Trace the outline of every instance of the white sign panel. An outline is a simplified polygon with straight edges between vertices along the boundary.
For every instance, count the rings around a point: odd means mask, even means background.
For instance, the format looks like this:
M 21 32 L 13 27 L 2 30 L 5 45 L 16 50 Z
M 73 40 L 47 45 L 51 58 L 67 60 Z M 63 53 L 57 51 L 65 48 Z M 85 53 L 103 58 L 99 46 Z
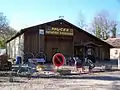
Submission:
M 44 35 L 44 30 L 43 29 L 39 29 L 39 33 L 40 35 Z

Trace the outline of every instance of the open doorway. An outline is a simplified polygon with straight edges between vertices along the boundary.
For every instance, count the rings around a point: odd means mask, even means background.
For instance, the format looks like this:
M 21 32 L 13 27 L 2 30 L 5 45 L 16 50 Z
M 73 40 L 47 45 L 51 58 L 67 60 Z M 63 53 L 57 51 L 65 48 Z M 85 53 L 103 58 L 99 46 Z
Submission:
M 77 57 L 83 58 L 84 54 L 84 47 L 82 46 L 75 46 L 74 51 L 74 56 L 79 56 Z

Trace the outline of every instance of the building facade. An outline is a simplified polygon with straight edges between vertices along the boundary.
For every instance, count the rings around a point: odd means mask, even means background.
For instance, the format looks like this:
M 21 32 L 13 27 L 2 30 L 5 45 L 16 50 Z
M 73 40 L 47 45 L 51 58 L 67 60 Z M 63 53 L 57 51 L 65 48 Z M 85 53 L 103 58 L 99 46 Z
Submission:
M 118 59 L 118 58 L 120 54 L 120 38 L 109 38 L 105 41 L 108 43 L 112 45 L 113 47 L 114 45 L 114 48 L 110 48 L 110 59 Z
M 65 20 L 61 19 L 60 19 L 58 20 L 57 20 L 34 26 L 23 29 L 13 37 L 6 42 L 7 46 L 7 54 L 8 54 L 10 58 L 14 58 L 18 55 L 22 55 L 26 53 L 33 53 L 34 55 L 40 52 L 44 52 L 46 54 L 48 63 L 49 62 L 51 62 L 52 57 L 56 51 L 57 50 L 62 53 L 66 56 L 79 56 L 83 58 L 84 57 L 89 53 L 93 55 L 100 60 L 109 59 L 110 57 L 110 47 L 112 47 L 112 45 L 110 45 L 107 43 L 99 39 L 85 31 L 70 23 Z

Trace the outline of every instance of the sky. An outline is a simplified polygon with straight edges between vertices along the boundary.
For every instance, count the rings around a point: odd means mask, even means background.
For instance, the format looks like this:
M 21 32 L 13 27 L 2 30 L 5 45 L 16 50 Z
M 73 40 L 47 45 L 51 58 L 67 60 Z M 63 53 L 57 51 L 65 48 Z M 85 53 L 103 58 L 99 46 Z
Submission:
M 21 29 L 31 26 L 40 24 L 45 22 L 52 21 L 60 18 L 58 17 L 60 16 L 64 16 L 64 19 L 76 25 L 78 25 L 78 23 L 81 18 L 84 19 L 85 23 L 89 25 L 92 21 L 94 16 L 99 12 L 103 10 L 105 10 L 109 12 L 113 19 L 120 21 L 120 0 L 0 0 L 0 12 L 3 12 L 5 16 L 6 16 L 9 21 L 10 26 L 19 31 Z

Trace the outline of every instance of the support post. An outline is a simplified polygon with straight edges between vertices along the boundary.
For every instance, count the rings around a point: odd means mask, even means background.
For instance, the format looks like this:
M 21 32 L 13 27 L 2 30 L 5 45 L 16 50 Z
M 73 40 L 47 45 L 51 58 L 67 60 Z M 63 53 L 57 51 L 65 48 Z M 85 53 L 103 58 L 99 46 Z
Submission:
M 118 69 L 120 69 L 120 54 L 119 52 L 118 61 Z

